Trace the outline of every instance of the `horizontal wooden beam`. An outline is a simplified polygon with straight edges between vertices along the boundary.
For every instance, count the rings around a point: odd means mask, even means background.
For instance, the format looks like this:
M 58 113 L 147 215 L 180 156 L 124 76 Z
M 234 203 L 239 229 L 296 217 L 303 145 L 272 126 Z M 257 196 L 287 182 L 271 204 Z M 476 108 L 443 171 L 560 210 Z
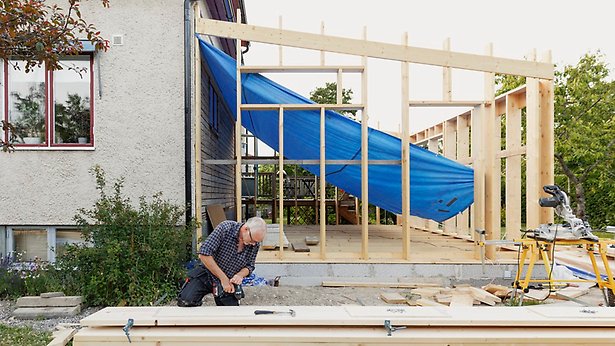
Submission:
M 241 159 L 242 164 L 277 164 L 280 159 Z M 211 165 L 226 165 L 235 164 L 236 161 L 232 159 L 204 159 L 201 163 Z M 324 160 L 325 164 L 330 165 L 361 165 L 361 159 L 357 160 Z M 320 163 L 320 160 L 316 159 L 306 160 L 296 160 L 284 159 L 284 164 L 312 165 L 316 165 Z M 371 165 L 400 165 L 402 160 L 370 160 L 367 162 Z
M 515 149 L 511 149 L 503 150 L 496 154 L 497 159 L 498 158 L 504 158 L 509 157 L 522 155 L 526 154 L 526 148 L 524 145 L 523 147 Z
M 365 107 L 361 104 L 242 104 L 241 107 L 242 110 L 277 110 L 281 108 L 285 110 L 319 110 L 322 108 L 328 109 L 343 110 L 361 110 Z
M 239 69 L 244 73 L 338 73 L 340 70 L 344 73 L 361 73 L 366 69 L 362 66 L 349 66 L 341 65 L 339 66 L 243 66 Z
M 409 104 L 410 107 L 474 107 L 479 106 L 483 104 L 488 104 L 488 102 L 475 100 L 476 101 L 441 101 L 436 100 L 432 101 L 410 101 Z
M 285 46 L 340 53 L 414 63 L 478 71 L 499 73 L 545 79 L 554 79 L 554 65 L 550 63 L 520 60 L 440 50 L 363 40 L 294 31 L 206 19 L 199 19 L 197 23 L 197 32 L 203 34 Z

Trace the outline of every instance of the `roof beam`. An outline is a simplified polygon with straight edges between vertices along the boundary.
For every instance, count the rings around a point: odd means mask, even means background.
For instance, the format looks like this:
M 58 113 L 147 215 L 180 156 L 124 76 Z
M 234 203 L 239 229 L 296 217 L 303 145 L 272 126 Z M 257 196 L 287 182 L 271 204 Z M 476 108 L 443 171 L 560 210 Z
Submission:
M 279 29 L 207 19 L 200 19 L 197 24 L 197 32 L 203 34 L 285 46 L 332 52 L 398 61 L 470 70 L 514 75 L 551 80 L 554 76 L 554 65 L 550 63 L 521 60 L 424 48 L 356 39 L 347 38 Z

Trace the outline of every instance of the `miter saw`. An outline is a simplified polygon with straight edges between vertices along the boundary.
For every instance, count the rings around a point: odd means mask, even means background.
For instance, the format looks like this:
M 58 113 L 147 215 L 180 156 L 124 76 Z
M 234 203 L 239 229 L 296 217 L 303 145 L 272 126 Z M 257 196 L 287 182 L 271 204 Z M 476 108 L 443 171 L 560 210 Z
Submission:
M 582 239 L 596 242 L 600 239 L 592 234 L 592 230 L 588 222 L 580 219 L 574 215 L 570 206 L 570 201 L 568 195 L 556 185 L 545 185 L 542 189 L 552 197 L 539 198 L 539 205 L 542 207 L 550 207 L 555 209 L 555 213 L 564 219 L 564 223 L 560 224 L 542 224 L 534 230 L 527 233 L 528 236 L 536 239 L 548 241 L 561 240 L 571 240 Z

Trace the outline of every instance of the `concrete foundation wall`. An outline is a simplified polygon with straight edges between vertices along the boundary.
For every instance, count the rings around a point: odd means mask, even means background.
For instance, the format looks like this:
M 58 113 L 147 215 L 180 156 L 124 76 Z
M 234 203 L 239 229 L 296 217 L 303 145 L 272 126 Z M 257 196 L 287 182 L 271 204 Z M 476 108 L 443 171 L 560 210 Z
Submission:
M 281 264 L 273 263 L 257 263 L 255 269 L 256 275 L 269 279 L 279 276 L 281 284 L 303 286 L 320 286 L 323 281 L 386 282 L 425 283 L 434 283 L 446 286 L 462 282 L 490 282 L 495 280 L 509 284 L 513 281 L 518 267 L 514 264 L 484 265 L 478 264 L 352 264 L 304 263 Z M 543 267 L 535 266 L 533 277 L 546 276 L 545 271 Z

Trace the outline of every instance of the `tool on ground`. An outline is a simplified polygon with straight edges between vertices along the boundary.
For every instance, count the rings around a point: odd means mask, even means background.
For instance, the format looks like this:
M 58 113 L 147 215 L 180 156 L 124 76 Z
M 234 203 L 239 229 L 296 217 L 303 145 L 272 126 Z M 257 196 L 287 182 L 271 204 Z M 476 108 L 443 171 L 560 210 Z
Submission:
M 254 313 L 256 315 L 275 314 L 288 314 L 292 317 L 295 317 L 296 315 L 295 311 L 291 309 L 287 310 L 289 311 L 284 311 L 264 310 L 255 310 Z
M 128 339 L 129 343 L 131 343 L 130 333 L 130 329 L 134 326 L 134 319 L 130 318 L 129 318 L 126 324 L 123 328 L 123 330 L 125 334 Z
M 580 239 L 598 242 L 598 237 L 592 234 L 592 230 L 588 222 L 580 219 L 572 212 L 568 195 L 557 185 L 545 185 L 542 189 L 552 197 L 539 198 L 539 206 L 546 207 L 554 208 L 557 215 L 564 219 L 564 224 L 542 224 L 532 232 L 528 232 L 528 236 L 537 239 L 548 241 L 552 241 L 556 239 L 561 240 L 569 240 Z
M 385 320 L 384 323 L 384 328 L 385 328 L 387 332 L 387 336 L 392 336 L 392 333 L 398 330 L 408 328 L 405 326 L 400 326 L 398 327 L 392 326 L 390 320 Z

